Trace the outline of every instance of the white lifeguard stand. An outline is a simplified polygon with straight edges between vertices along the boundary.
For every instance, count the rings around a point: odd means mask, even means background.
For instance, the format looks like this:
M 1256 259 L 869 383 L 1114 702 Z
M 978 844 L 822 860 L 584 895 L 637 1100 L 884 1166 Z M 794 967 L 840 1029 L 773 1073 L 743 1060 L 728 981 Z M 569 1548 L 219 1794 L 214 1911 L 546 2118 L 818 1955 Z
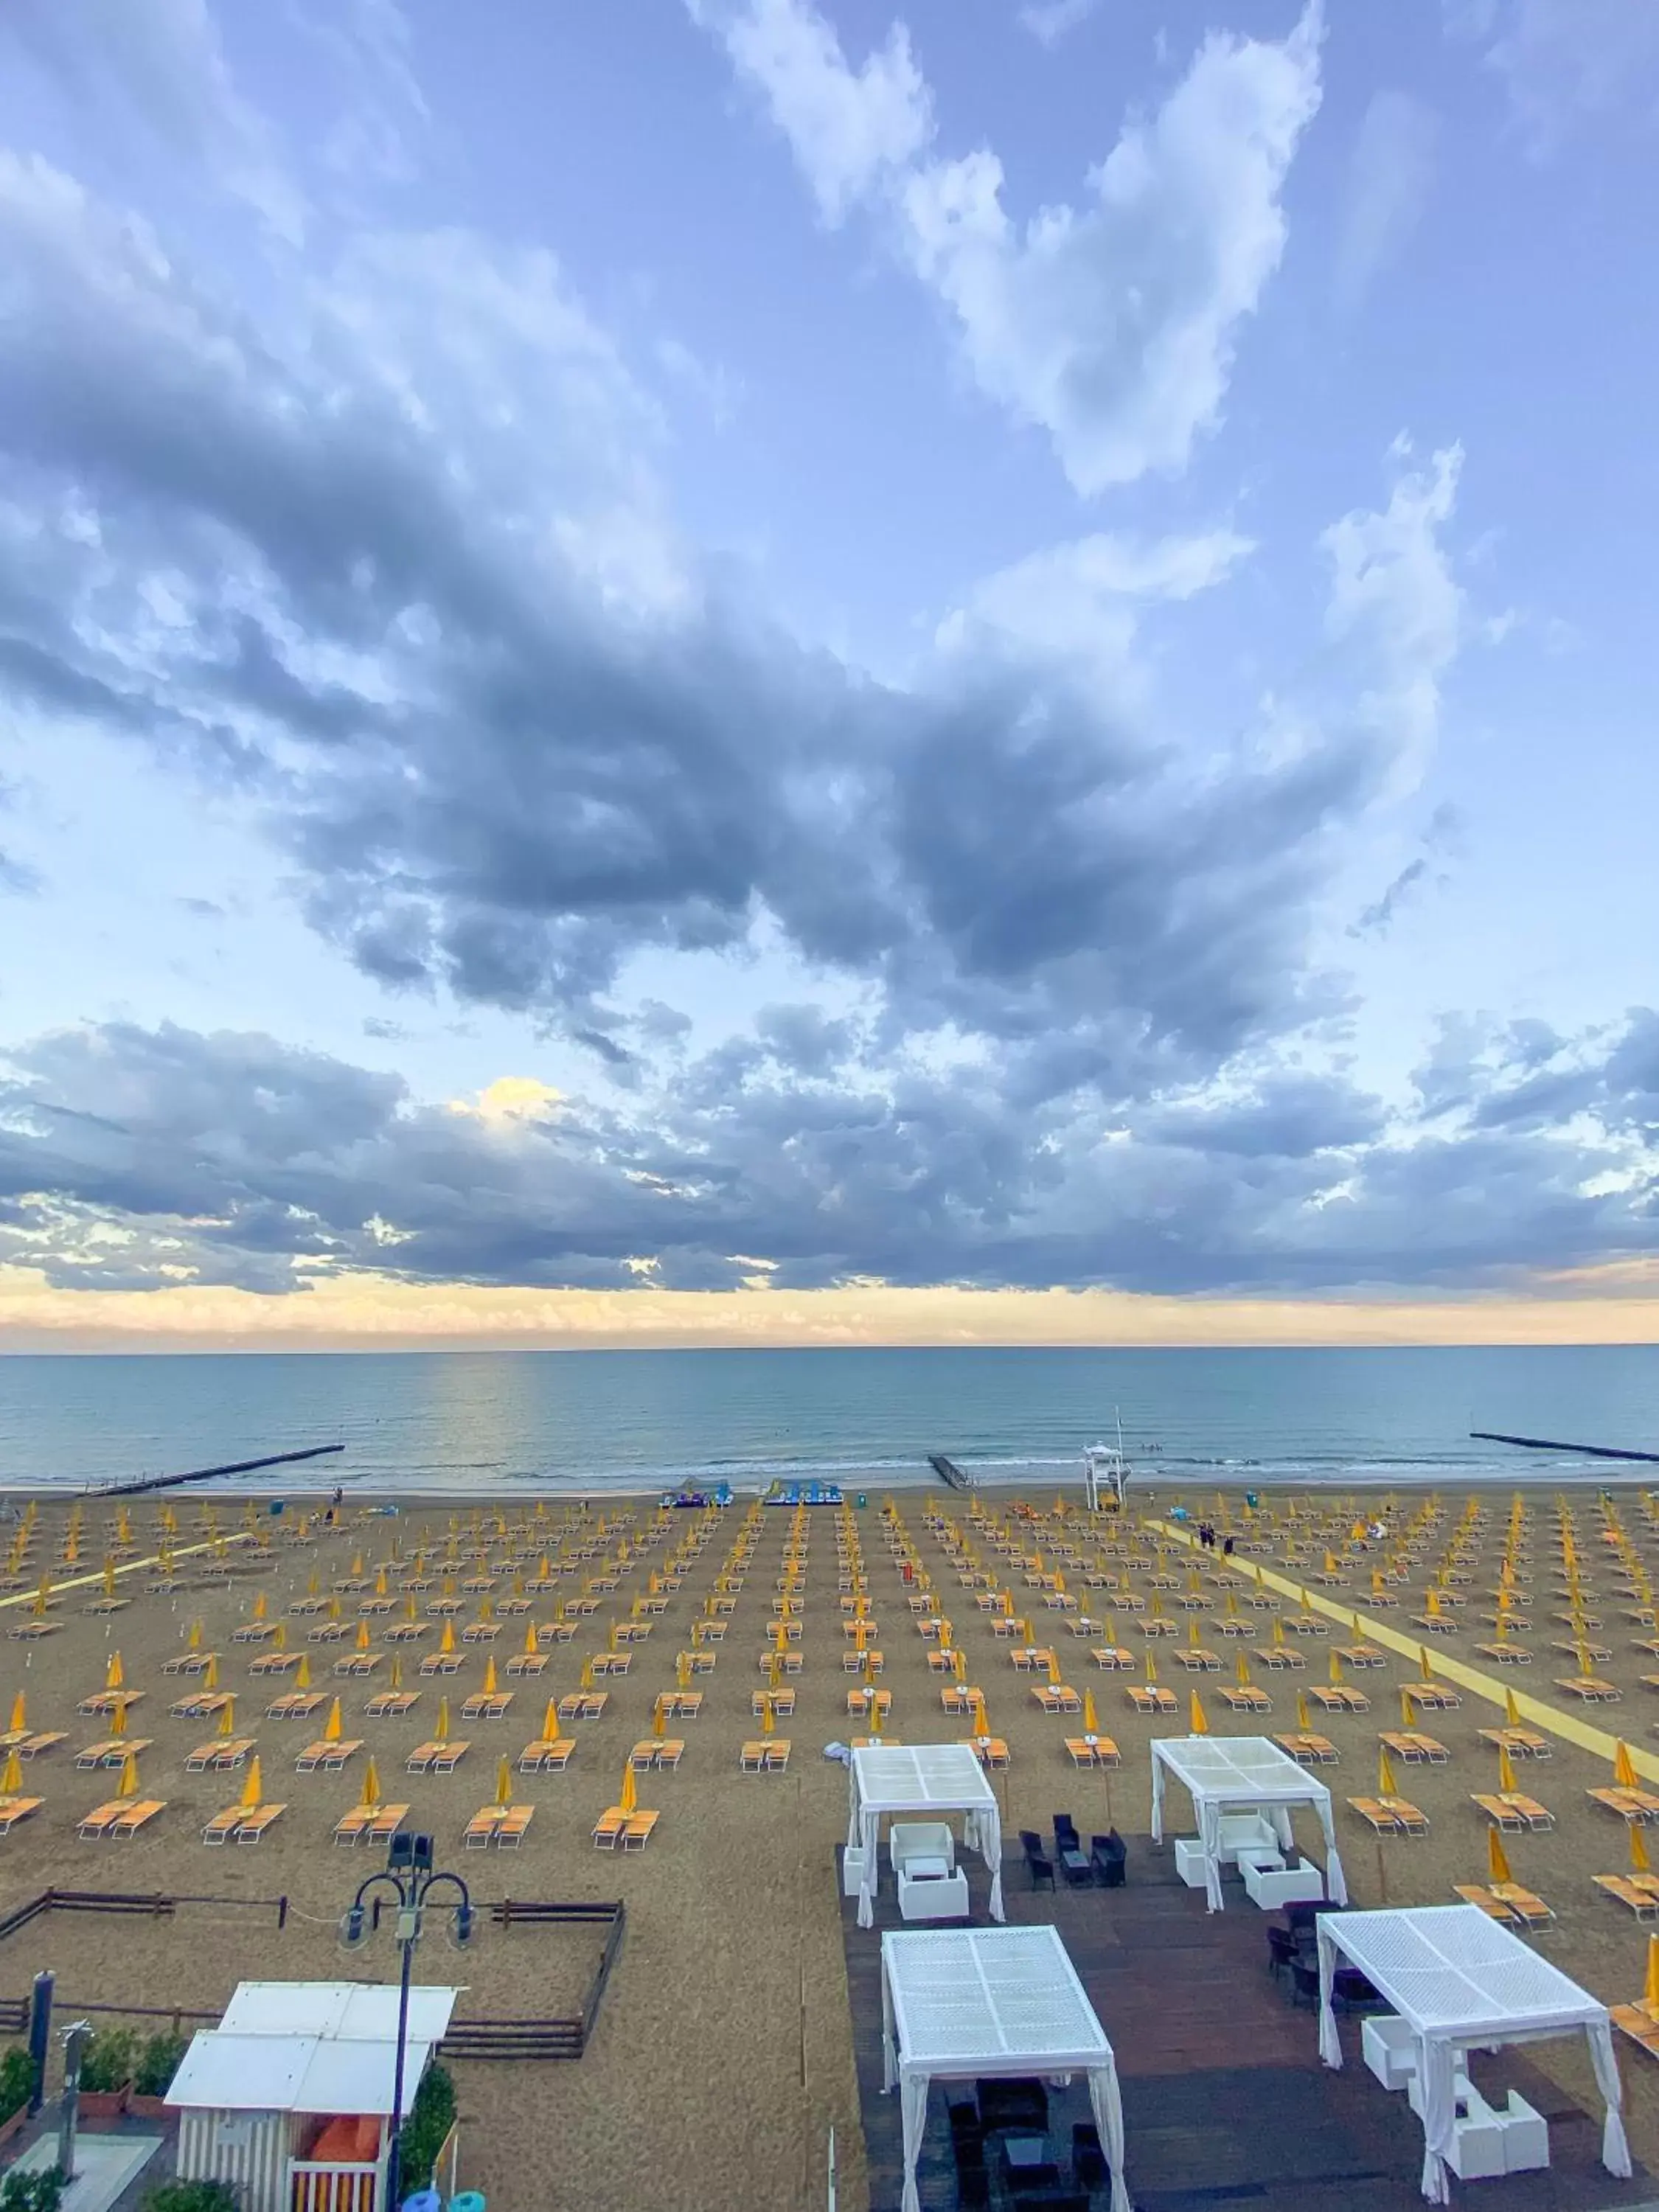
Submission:
M 1126 1505 L 1130 1470 L 1122 1448 L 1121 1418 L 1117 1421 L 1117 1442 L 1113 1447 L 1098 1443 L 1085 1449 L 1084 1458 L 1084 1475 L 1086 1504 L 1091 1513 L 1104 1510 L 1121 1511 Z

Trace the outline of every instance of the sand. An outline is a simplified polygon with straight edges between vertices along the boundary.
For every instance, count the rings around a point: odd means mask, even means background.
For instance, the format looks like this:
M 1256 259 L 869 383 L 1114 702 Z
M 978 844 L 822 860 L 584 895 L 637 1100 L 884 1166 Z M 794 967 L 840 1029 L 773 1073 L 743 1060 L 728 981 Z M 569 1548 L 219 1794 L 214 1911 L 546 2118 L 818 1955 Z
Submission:
M 756 1732 L 750 1702 L 792 1518 L 770 1509 L 678 1771 L 641 1777 L 640 1800 L 662 1819 L 644 1853 L 612 1856 L 592 1847 L 591 1831 L 744 1519 L 740 1508 L 709 1519 L 707 1545 L 563 1774 L 514 1778 L 514 1796 L 538 1808 L 518 1855 L 461 1850 L 468 1816 L 495 1796 L 496 1762 L 537 1734 L 546 1697 L 574 1686 L 669 1549 L 692 1534 L 697 1516 L 672 1518 L 538 1683 L 525 1683 L 505 1719 L 461 1725 L 460 1697 L 481 1683 L 485 1654 L 472 1650 L 450 1687 L 455 1732 L 473 1749 L 453 1776 L 413 1778 L 401 1771 L 435 1717 L 438 1685 L 405 1720 L 366 1721 L 360 1712 L 373 1684 L 338 1683 L 347 1735 L 362 1735 L 421 1826 L 478 1897 L 623 1899 L 629 1935 L 587 2055 L 574 2063 L 454 2067 L 464 2119 L 462 2176 L 505 2212 L 533 2203 L 820 2205 L 829 2128 L 837 2134 L 842 2205 L 866 2203 L 834 1867 L 847 1820 L 847 1779 L 823 1746 L 851 1733 L 845 1696 L 834 1515 L 812 1515 L 789 1770 L 750 1778 L 738 1772 L 738 1744 Z M 0 1996 L 19 1996 L 50 1963 L 66 2000 L 211 2009 L 244 1975 L 391 1978 L 397 1955 L 387 1934 L 351 1955 L 337 1948 L 340 1910 L 375 1863 L 330 1844 L 334 1820 L 356 1800 L 362 1755 L 343 1776 L 296 1774 L 293 1757 L 317 1729 L 264 1720 L 262 1686 L 232 1636 L 261 1590 L 295 1649 L 314 1623 L 285 1613 L 314 1579 L 325 1597 L 359 1556 L 483 1543 L 497 1558 L 522 1558 L 597 1539 L 599 1510 L 535 1516 L 521 1503 L 368 1516 L 296 1545 L 290 1516 L 269 1558 L 238 1565 L 227 1585 L 144 1595 L 147 1571 L 122 1578 L 126 1609 L 106 1620 L 82 1610 L 94 1587 L 62 1593 L 50 1616 L 63 1624 L 33 1650 L 0 1646 L 0 1698 L 26 1691 L 28 1724 L 68 1730 L 69 1743 L 24 1769 L 44 1810 L 0 1842 L 0 1905 L 9 1908 L 47 1884 L 291 1901 L 281 1933 L 273 1908 L 188 1907 L 172 1921 L 52 1916 L 14 1936 L 0 1953 Z M 1085 1638 L 1054 1638 L 1069 1683 L 1093 1688 L 1123 1765 L 1115 1776 L 1078 1773 L 1062 1747 L 1079 1722 L 1039 1711 L 926 1516 L 966 1524 L 969 1501 L 942 1491 L 893 1493 L 1013 1763 L 996 1778 L 1007 1828 L 1048 1831 L 1056 1808 L 1129 1835 L 1145 1833 L 1152 1733 L 1185 1733 L 1188 1681 L 1173 1653 L 1185 1641 L 1188 1559 L 1176 1558 L 1175 1638 L 1158 1641 L 1161 1678 L 1178 1692 L 1179 1713 L 1158 1723 L 1137 1717 Z M 1451 1883 L 1486 1878 L 1486 1824 L 1469 1792 L 1498 1787 L 1480 1727 L 1499 1717 L 1478 1700 L 1421 1723 L 1451 1753 L 1443 1768 L 1401 1768 L 1399 1785 L 1430 1816 L 1425 1840 L 1374 1843 L 1346 1799 L 1375 1790 L 1378 1729 L 1398 1725 L 1398 1686 L 1417 1672 L 1408 1661 L 1350 1676 L 1372 1699 L 1364 1716 L 1311 1716 L 1342 1762 L 1326 1770 L 1354 1901 L 1451 1901 Z M 1550 1834 L 1509 1839 L 1516 1878 L 1538 1890 L 1559 1915 L 1539 1948 L 1605 2001 L 1641 1992 L 1647 1932 L 1590 1884 L 1628 1863 L 1623 1826 L 1584 1795 L 1610 1778 L 1603 1763 L 1565 1743 L 1519 1774 L 1558 1817 Z M 417 1955 L 420 1978 L 465 1983 L 464 2015 L 521 2017 L 570 2011 L 597 1962 L 600 1932 L 484 1929 L 459 1956 L 435 1927 Z M 167 1708 L 188 1686 L 161 1674 L 197 1621 L 286 1812 L 261 1844 L 210 1851 L 199 1841 L 203 1821 L 235 1799 L 237 1778 L 186 1773 L 185 1755 L 213 1732 Z M 101 1686 L 110 1652 L 145 1693 L 131 1732 L 155 1739 L 139 1763 L 143 1793 L 167 1798 L 167 1812 L 133 1843 L 80 1844 L 78 1816 L 113 1791 L 115 1778 L 76 1771 L 73 1752 L 104 1730 L 75 1712 Z M 889 1734 L 912 1742 L 955 1740 L 967 1732 L 942 1711 L 874 1497 L 857 1519 L 893 1703 Z M 1615 1595 L 1593 1491 L 1571 1494 L 1584 1579 L 1623 1702 L 1589 1717 L 1651 1745 L 1644 1674 L 1658 1663 Z M 1203 1690 L 1217 1734 L 1294 1729 L 1295 1682 L 1322 1682 L 1334 1634 L 1301 1647 L 1308 1669 L 1295 1679 L 1253 1671 L 1274 1701 L 1258 1722 L 1229 1714 L 1214 1684 L 1231 1680 L 1234 1647 L 1212 1632 L 1222 1600 L 1205 1585 L 1204 1640 L 1228 1660 Z M 1553 1702 L 1555 1507 L 1549 1493 L 1528 1493 L 1534 1657 L 1517 1682 Z M 1474 1661 L 1511 1493 L 1481 1492 L 1480 1542 L 1464 1613 L 1478 1617 L 1434 1647 Z M 1268 1516 L 1278 1565 L 1291 1506 L 1316 1568 L 1328 1535 L 1340 1540 L 1353 1517 L 1350 1504 L 1271 1493 Z M 1659 2164 L 1659 2075 L 1632 2046 L 1621 2046 L 1633 2146 Z M 1112 1542 L 1073 1505 L 1065 1522 L 1020 1524 L 1051 1568 L 1057 1542 L 1085 1563 Z M 982 1530 L 967 1533 L 1044 1639 L 1062 1619 Z M 1464 1511 L 1449 1491 L 1399 1607 L 1378 1617 L 1404 1625 Z M 42 1503 L 24 1589 L 57 1559 L 68 1510 Z M 1644 1517 L 1641 1492 L 1615 1492 L 1625 1530 L 1659 1579 L 1659 1536 Z M 599 1541 L 638 1538 L 655 1517 L 643 1500 L 607 1504 Z M 86 1508 L 80 1572 L 100 1564 L 114 1510 Z M 1588 2069 L 1569 2044 L 1532 2054 L 1589 2099 Z M 200 1540 L 199 1498 L 176 1493 L 177 1543 Z M 1332 1595 L 1364 1605 L 1376 1553 Z M 311 1653 L 315 1686 L 335 1688 L 332 1659 L 349 1644 Z M 148 1549 L 157 1502 L 131 1510 L 135 1539 Z M 504 1621 L 497 1667 L 523 1643 L 524 1621 Z M 216 1509 L 222 1533 L 244 1526 L 239 1501 Z M 1121 1610 L 1118 1638 L 1140 1654 L 1143 1638 Z M 0 1614 L 10 1629 L 28 1617 L 27 1600 Z M 1009 1494 L 987 1494 L 982 1510 L 1012 1510 Z M 532 1600 L 536 1620 L 550 1619 L 552 1597 Z M 498 1577 L 495 1598 L 511 1595 L 514 1569 Z

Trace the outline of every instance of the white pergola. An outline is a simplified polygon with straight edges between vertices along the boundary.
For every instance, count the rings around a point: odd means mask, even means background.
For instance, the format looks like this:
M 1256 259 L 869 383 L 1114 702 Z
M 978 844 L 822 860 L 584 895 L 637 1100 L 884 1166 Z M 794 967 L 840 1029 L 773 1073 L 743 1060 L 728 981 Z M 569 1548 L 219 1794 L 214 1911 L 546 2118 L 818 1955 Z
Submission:
M 1000 1864 L 1000 1817 L 997 1800 L 971 1746 L 963 1743 L 910 1747 L 871 1746 L 855 1748 L 851 1754 L 851 1803 L 847 1842 L 849 1849 L 862 1848 L 863 1862 L 857 1917 L 860 1927 L 872 1926 L 880 1827 L 883 1819 L 897 1816 L 922 1817 L 959 1812 L 964 1814 L 964 1847 L 981 1853 L 992 1875 L 989 1909 L 993 1920 L 1004 1918 Z
M 1343 2057 L 1332 2004 L 1333 1979 L 1340 1957 L 1358 1968 L 1410 2027 L 1414 2037 L 1425 2141 L 1421 2192 L 1433 2203 L 1449 2200 L 1446 2156 L 1454 2141 L 1455 2060 L 1462 2051 L 1581 2032 L 1586 2035 L 1599 2090 L 1606 2101 L 1601 2159 L 1608 2172 L 1627 2178 L 1632 2168 L 1620 2113 L 1620 2086 L 1607 2009 L 1515 1936 L 1472 1905 L 1322 1914 L 1318 1922 L 1321 2003 L 1319 2048 L 1326 2065 L 1340 2069 Z
M 900 2091 L 904 2170 L 902 2212 L 920 2212 L 915 2175 L 931 2083 L 935 2080 L 1086 2075 L 1095 2120 L 1111 2170 L 1111 2212 L 1132 2212 L 1125 2179 L 1123 2120 L 1115 2055 L 1055 1928 L 1046 1925 L 890 1933 L 882 1936 L 884 2089 Z
M 1223 1816 L 1259 1809 L 1269 1816 L 1281 1844 L 1288 1850 L 1291 1842 L 1290 1810 L 1299 1804 L 1310 1808 L 1319 1819 L 1326 1847 L 1325 1881 L 1328 1896 L 1339 1905 L 1346 1902 L 1346 1883 L 1336 1843 L 1330 1790 L 1267 1738 L 1194 1736 L 1158 1739 L 1152 1742 L 1152 1834 L 1154 1844 L 1162 1842 L 1165 1781 L 1171 1777 L 1186 1789 L 1192 1799 L 1206 1863 L 1207 1903 L 1212 1912 L 1224 1908 L 1218 1857 Z

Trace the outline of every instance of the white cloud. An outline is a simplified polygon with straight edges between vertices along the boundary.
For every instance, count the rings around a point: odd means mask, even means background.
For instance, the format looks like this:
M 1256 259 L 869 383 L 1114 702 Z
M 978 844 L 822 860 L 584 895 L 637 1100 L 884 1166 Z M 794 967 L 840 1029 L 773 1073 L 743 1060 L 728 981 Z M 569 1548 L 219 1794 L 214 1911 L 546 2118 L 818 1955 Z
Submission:
M 1052 48 L 1096 12 L 1100 0 L 1031 0 L 1019 9 L 1019 23 L 1047 48 Z
M 307 211 L 304 196 L 282 167 L 269 125 L 235 89 L 207 0 L 9 0 L 0 12 L 0 37 L 8 32 L 38 70 L 52 80 L 79 113 L 133 117 L 173 155 L 201 162 L 222 188 L 252 209 L 273 234 L 292 245 L 303 239 Z
M 1436 453 L 1427 471 L 1407 471 L 1398 477 L 1385 509 L 1351 512 L 1322 532 L 1321 543 L 1334 568 L 1326 628 L 1345 659 L 1344 677 L 1358 684 L 1359 725 L 1385 741 L 1385 757 L 1393 757 L 1396 783 L 1409 784 L 1419 777 L 1438 728 L 1441 680 L 1464 635 L 1464 593 L 1455 580 L 1441 535 L 1455 513 L 1463 452 L 1455 445 Z
M 687 0 L 694 16 L 720 35 L 736 68 L 762 91 L 773 120 L 786 135 L 827 224 L 836 224 L 891 173 L 908 164 L 929 141 L 933 129 L 930 95 L 912 58 L 907 30 L 896 23 L 884 46 L 872 53 L 857 71 L 849 67 L 834 30 L 809 0 L 748 0 L 739 11 L 716 0 Z
M 1184 600 L 1221 582 L 1254 549 L 1250 541 L 1223 527 L 1200 536 L 1169 537 L 1146 544 L 1103 532 L 1042 549 L 986 578 L 974 590 L 968 608 L 953 612 L 940 627 L 937 642 L 947 651 L 975 642 L 988 633 L 1057 663 L 1070 663 L 1099 682 L 1124 683 L 1141 605 L 1151 600 Z
M 1152 118 L 1127 122 L 1107 159 L 1090 173 L 1088 202 L 1046 207 L 1022 227 L 1004 207 L 1004 166 L 989 147 L 955 160 L 922 159 L 933 138 L 932 102 L 901 27 L 856 75 L 812 0 L 750 0 L 741 15 L 722 15 L 722 36 L 739 70 L 760 85 L 829 221 L 860 198 L 880 207 L 894 228 L 896 250 L 951 313 L 963 358 L 980 388 L 1019 421 L 1046 430 L 1071 483 L 1085 495 L 1187 465 L 1195 437 L 1218 424 L 1240 322 L 1254 311 L 1282 255 L 1287 234 L 1280 193 L 1298 142 L 1319 106 L 1322 9 L 1315 0 L 1281 43 L 1213 34 L 1206 40 L 1186 76 Z M 708 0 L 691 0 L 704 21 Z
M 1577 126 L 1632 106 L 1644 110 L 1649 121 L 1659 112 L 1659 9 L 1650 0 L 1444 0 L 1448 33 L 1483 43 L 1485 64 L 1503 80 L 1513 119 L 1534 159 L 1546 159 Z
M 1338 252 L 1337 293 L 1346 308 L 1356 307 L 1380 271 L 1398 255 L 1425 210 L 1432 184 L 1438 123 L 1432 110 L 1406 94 L 1385 90 L 1373 96 L 1361 122 L 1352 151 Z

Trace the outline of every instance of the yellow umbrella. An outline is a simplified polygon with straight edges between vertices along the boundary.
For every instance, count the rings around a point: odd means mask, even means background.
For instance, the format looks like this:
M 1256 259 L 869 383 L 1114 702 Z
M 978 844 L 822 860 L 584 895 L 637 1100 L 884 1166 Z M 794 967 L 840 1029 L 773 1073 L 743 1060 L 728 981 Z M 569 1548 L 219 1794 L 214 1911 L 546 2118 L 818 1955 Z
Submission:
M 691 1679 L 690 1655 L 684 1650 L 677 1655 L 675 1673 L 677 1686 L 682 1689 L 688 1688 Z
M 1060 1668 L 1057 1653 L 1051 1650 L 1048 1656 L 1047 1665 L 1047 1673 L 1048 1683 L 1052 1686 L 1059 1686 L 1060 1680 Z
M 1158 1678 L 1155 1652 L 1149 1647 L 1146 1653 L 1144 1676 L 1145 1681 L 1149 1684 L 1156 1684 Z
M 228 1738 L 233 1735 L 234 1724 L 234 1697 L 228 1697 L 225 1704 L 220 1710 L 216 1734 L 222 1738 Z
M 1310 1716 L 1305 1691 L 1298 1689 L 1297 1695 L 1297 1727 L 1304 1732 L 1311 1727 Z
M 550 1697 L 545 1706 L 541 1732 L 542 1741 L 550 1742 L 556 1740 L 559 1734 L 556 1697 Z M 659 1710 L 662 1702 L 659 1698 Z
M 1644 1874 L 1650 1872 L 1650 1863 L 1641 1824 L 1629 1824 L 1628 1829 L 1630 1863 L 1632 1872 Z
M 1195 1688 L 1190 1694 L 1189 1709 L 1189 1732 L 1194 1735 L 1204 1735 L 1209 1734 L 1209 1725 L 1198 1692 Z
M 1236 1662 L 1236 1679 L 1239 1687 L 1249 1687 L 1251 1683 L 1248 1658 L 1242 1650 L 1237 1656 Z
M 495 1659 L 492 1654 L 488 1659 L 483 1686 L 483 1693 L 487 1696 L 495 1696 L 497 1692 L 497 1680 Z
M 453 1618 L 446 1618 L 441 1636 L 440 1648 L 441 1653 L 447 1656 L 453 1653 L 455 1650 L 455 1635 Z
M 1499 1831 L 1494 1826 L 1487 1832 L 1489 1879 L 1494 1884 L 1509 1884 L 1513 1878 Z
M 210 1691 L 216 1688 L 218 1678 L 218 1665 L 216 1655 L 210 1655 L 203 1675 L 204 1686 Z
M 1328 1679 L 1332 1686 L 1340 1686 L 1344 1680 L 1340 1654 L 1333 1648 L 1329 1656 Z
M 246 1808 L 256 1808 L 260 1802 L 262 1788 L 261 1763 L 257 1754 L 250 1763 L 239 1800 L 240 1805 Z
M 1281 1647 L 1286 1643 L 1283 1621 L 1280 1617 L 1275 1616 L 1272 1623 L 1271 1641 L 1275 1647 Z
M 1200 1623 L 1195 1616 L 1189 1621 L 1188 1639 L 1189 1646 L 1195 1649 L 1199 1647 L 1200 1640 Z
M 116 1596 L 116 1572 L 113 1559 L 106 1559 L 101 1577 L 105 1598 L 112 1599 Z
M 118 1796 L 124 1799 L 137 1796 L 139 1786 L 137 1757 L 130 1751 L 125 1758 L 121 1770 Z
M 1500 1792 L 1510 1795 L 1516 1790 L 1517 1785 L 1511 1757 L 1507 1744 L 1501 1744 L 1499 1747 L 1498 1767 Z
M 9 1798 L 21 1793 L 22 1784 L 21 1764 L 15 1747 L 9 1750 L 5 1761 L 3 1772 L 0 1772 L 0 1792 Z
M 118 1736 L 127 1733 L 127 1707 L 124 1702 L 114 1706 L 110 1716 L 109 1725 L 112 1735 Z
M 579 1686 L 584 1691 L 590 1691 L 593 1688 L 594 1677 L 592 1657 L 585 1660 L 579 1678 Z
M 332 1700 L 325 1726 L 324 1740 L 330 1742 L 337 1742 L 343 1738 L 343 1729 L 340 1700 L 337 1695 Z
M 762 1724 L 763 1735 L 769 1736 L 775 1732 L 775 1722 L 773 1698 L 769 1694 L 763 1697 L 762 1703 Z M 870 1699 L 872 1713 L 875 1711 L 875 1702 L 878 1693 L 872 1691 Z
M 440 1743 L 448 1742 L 450 1728 L 449 1702 L 447 1696 L 441 1699 L 434 1739 Z
M 1403 1727 L 1407 1730 L 1413 1729 L 1417 1721 L 1413 1707 L 1412 1692 L 1408 1686 L 1402 1686 L 1400 1693 Z
M 511 1804 L 513 1791 L 511 1768 L 507 1758 L 504 1755 L 499 1759 L 495 1802 L 501 1808 Z
M 268 1605 L 267 1595 L 263 1590 L 256 1594 L 252 1617 L 256 1620 L 262 1621 L 266 1618 Z
M 125 1674 L 121 1654 L 117 1650 L 112 1653 L 107 1665 L 105 1685 L 106 1690 L 118 1690 L 125 1686 Z
M 633 1813 L 637 1804 L 637 1784 L 634 1768 L 630 1763 L 625 1766 L 618 1802 L 618 1808 L 625 1814 Z
M 1097 1712 L 1091 1689 L 1085 1689 L 1083 1705 L 1083 1723 L 1085 1737 L 1092 1737 L 1097 1731 Z
M 951 1667 L 954 1678 L 958 1686 L 965 1682 L 966 1670 L 965 1653 L 961 1649 L 955 1649 L 951 1655 Z
M 310 1688 L 312 1680 L 310 1668 L 309 1655 L 302 1653 L 294 1679 L 297 1687 L 303 1690 Z
M 1421 1680 L 1428 1681 L 1432 1680 L 1432 1669 L 1431 1657 L 1426 1646 L 1419 1646 L 1419 1666 Z
M 381 1802 L 380 1780 L 376 1762 L 371 1755 L 364 1771 L 360 1803 L 364 1809 L 377 1809 Z
M 1378 1772 L 1378 1790 L 1381 1796 L 1387 1798 L 1397 1796 L 1397 1784 L 1389 1752 L 1385 1747 L 1380 1753 Z
M 665 1736 L 666 1714 L 665 1700 L 659 1695 L 653 1703 L 653 1735 L 660 1740 Z
M 403 1662 L 400 1656 L 394 1656 L 392 1662 L 389 1680 L 389 1686 L 393 1692 L 401 1689 Z
M 204 1638 L 203 1621 L 199 1618 L 192 1621 L 187 1636 L 187 1649 L 193 1652 L 200 1650 Z
M 1650 1936 L 1644 1999 L 1644 2008 L 1651 2013 L 1659 2009 L 1659 1936 Z
M 26 1692 L 20 1691 L 15 1693 L 12 1705 L 9 1725 L 12 1733 L 20 1733 L 27 1729 L 26 1711 Z
M 356 1648 L 358 1652 L 367 1652 L 371 1647 L 371 1634 L 368 1624 L 366 1620 L 359 1623 L 356 1638 Z
M 1614 1783 L 1620 1788 L 1633 1788 L 1638 1786 L 1638 1778 L 1628 1744 L 1621 1740 L 1617 1744 L 1613 1765 Z

